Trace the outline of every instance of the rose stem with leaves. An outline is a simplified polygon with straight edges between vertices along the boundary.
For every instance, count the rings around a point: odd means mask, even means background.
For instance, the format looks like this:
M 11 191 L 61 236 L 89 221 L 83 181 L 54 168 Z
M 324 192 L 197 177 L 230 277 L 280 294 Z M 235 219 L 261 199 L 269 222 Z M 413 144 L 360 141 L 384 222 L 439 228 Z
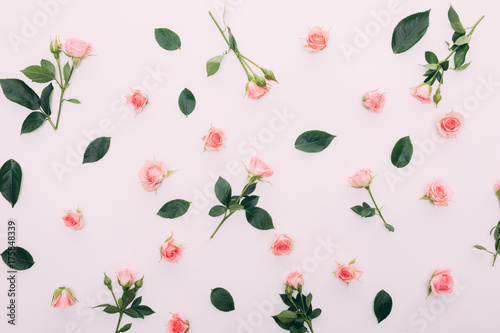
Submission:
M 56 81 L 58 84 L 61 90 L 59 104 L 58 113 L 56 121 L 56 124 L 54 125 L 49 116 L 48 119 L 55 131 L 56 129 L 57 131 L 60 118 L 61 111 L 63 102 L 64 102 L 64 95 L 65 91 L 69 86 L 69 82 L 75 67 L 75 62 L 75 58 L 73 58 L 73 62 L 72 64 L 67 78 L 64 77 L 62 73 L 59 57 L 59 53 L 55 53 L 54 56 L 56 60 L 58 67 L 60 82 L 56 79 Z
M 307 313 L 304 313 L 302 309 L 296 305 L 293 299 L 292 295 L 287 294 L 287 296 L 291 303 L 293 304 L 295 308 L 299 310 L 300 315 L 302 316 L 304 320 L 307 324 L 311 332 L 312 333 L 314 333 L 312 326 L 312 321 L 307 317 Z M 302 290 L 300 287 L 299 290 L 299 294 L 302 302 L 303 298 Z M 307 309 L 306 312 L 308 311 Z
M 394 227 L 386 222 L 381 212 L 381 211 L 376 203 L 371 191 L 370 186 L 366 186 L 365 188 L 366 188 L 371 198 L 377 212 L 377 215 L 379 215 L 383 222 L 385 227 L 389 230 L 389 231 L 394 232 Z

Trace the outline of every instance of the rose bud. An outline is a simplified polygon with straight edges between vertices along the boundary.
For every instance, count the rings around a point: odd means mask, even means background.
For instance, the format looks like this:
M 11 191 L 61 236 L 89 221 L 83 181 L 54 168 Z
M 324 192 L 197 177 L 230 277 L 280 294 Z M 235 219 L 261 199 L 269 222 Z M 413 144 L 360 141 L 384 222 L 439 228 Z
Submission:
M 447 184 L 440 179 L 435 179 L 427 185 L 426 193 L 422 199 L 429 200 L 435 205 L 442 206 L 448 206 L 449 203 L 453 194 L 453 192 Z
M 112 282 L 110 278 L 104 273 L 104 284 L 109 287 L 110 286 Z
M 56 39 L 51 40 L 50 46 L 49 48 L 51 53 L 55 54 L 53 55 L 58 55 L 61 51 L 61 45 L 58 37 L 54 38 Z
M 143 277 L 135 282 L 135 286 L 134 290 L 136 291 L 140 289 L 143 285 L 143 283 L 144 275 Z
M 358 171 L 351 177 L 349 177 L 349 180 L 352 186 L 356 188 L 364 188 L 368 187 L 371 183 L 373 178 L 371 174 L 372 171 L 369 169 L 362 169 Z
M 434 96 L 433 95 L 433 100 L 436 105 L 437 108 L 439 102 L 440 102 L 442 98 L 440 90 L 440 88 L 438 88 Z
M 273 175 L 273 172 L 269 166 L 260 159 L 256 157 L 252 157 L 250 163 L 250 168 L 249 173 L 251 177 L 254 177 L 254 179 L 261 180 L 265 178 L 269 177 Z
M 147 192 L 151 192 L 157 190 L 161 183 L 164 178 L 168 177 L 171 172 L 168 171 L 166 166 L 164 162 L 153 160 L 155 161 L 148 160 L 141 169 L 139 173 L 139 177 L 141 181 L 143 187 Z
M 92 48 L 90 44 L 84 41 L 74 38 L 70 38 L 65 41 L 64 48 L 65 48 L 65 52 L 68 56 L 76 58 L 83 58 L 89 55 L 92 50 Z
M 335 276 L 344 282 L 348 284 L 350 282 L 356 281 L 360 278 L 363 273 L 354 262 L 356 261 L 352 261 L 349 265 L 342 264 L 338 264 L 338 265 L 335 272 Z
M 304 283 L 304 282 L 302 273 L 296 270 L 288 275 L 284 282 L 285 284 L 286 285 L 296 290 L 300 290 Z
M 126 96 L 126 103 L 131 106 L 133 107 L 135 112 L 138 113 L 147 105 L 149 101 L 147 95 L 138 90 L 135 90 L 131 89 L 131 94 Z
M 279 235 L 274 239 L 272 247 L 271 246 L 274 255 L 277 256 L 286 255 L 290 254 L 293 248 L 293 244 L 294 244 L 293 240 L 289 237 L 285 235 Z
M 189 329 L 189 321 L 186 320 L 182 318 L 179 314 L 175 313 L 172 315 L 172 319 L 168 322 L 168 332 L 171 333 L 186 333 Z
M 266 68 L 261 68 L 262 71 L 266 80 L 273 81 L 277 83 L 278 83 L 273 72 L 273 71 L 265 69 Z
M 62 219 L 65 225 L 70 228 L 74 230 L 78 230 L 82 229 L 83 226 L 82 215 L 81 211 L 78 209 L 73 209 L 71 210 L 66 212 Z
M 500 183 L 499 181 L 496 185 L 495 183 L 494 190 L 496 195 L 500 200 Z
M 175 243 L 171 236 L 162 246 L 160 250 L 160 252 L 162 259 L 168 262 L 175 263 L 181 258 L 182 254 L 182 245 L 179 245 Z
M 424 83 L 419 86 L 415 87 L 410 90 L 411 95 L 424 104 L 427 103 L 431 103 L 432 101 L 430 97 L 431 97 L 432 88 L 429 84 L 425 83 Z
M 51 304 L 52 307 L 66 307 L 73 306 L 77 300 L 76 299 L 70 289 L 63 287 L 57 288 L 54 292 Z
M 326 47 L 330 37 L 328 31 L 324 31 L 321 27 L 315 26 L 309 31 L 307 38 L 306 38 L 304 47 L 314 52 L 324 49 Z
M 465 119 L 463 115 L 459 113 L 453 111 L 449 113 L 440 117 L 436 122 L 437 129 L 440 135 L 446 138 L 451 138 L 455 137 L 462 131 Z
M 439 299 L 439 293 L 447 294 L 452 292 L 454 287 L 454 281 L 452 275 L 451 277 L 450 269 L 439 269 L 434 272 L 429 283 L 429 287 L 428 296 L 432 293 Z
M 257 84 L 255 80 L 254 80 L 247 82 L 246 89 L 246 94 L 252 99 L 257 100 L 264 96 L 265 94 L 269 92 L 270 87 L 262 87 Z
M 119 285 L 126 288 L 130 287 L 134 282 L 135 276 L 136 278 L 136 273 L 129 270 L 129 269 L 125 269 L 121 271 L 116 273 Z
M 217 151 L 219 151 L 224 147 L 225 135 L 224 131 L 221 129 L 213 127 L 210 127 L 208 135 L 204 136 L 203 139 L 205 142 L 204 150 Z
M 366 109 L 379 113 L 383 111 L 382 110 L 386 102 L 385 93 L 381 93 L 376 90 L 368 92 L 364 95 L 362 99 L 363 105 Z

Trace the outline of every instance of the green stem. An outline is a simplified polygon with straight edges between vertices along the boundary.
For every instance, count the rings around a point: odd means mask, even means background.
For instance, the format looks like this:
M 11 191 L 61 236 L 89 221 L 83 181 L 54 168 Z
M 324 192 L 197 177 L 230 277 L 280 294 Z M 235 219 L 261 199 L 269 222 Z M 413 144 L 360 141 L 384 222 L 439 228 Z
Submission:
M 304 320 L 308 325 L 311 331 L 311 333 L 314 333 L 312 328 L 312 324 L 310 319 L 309 319 L 305 313 L 303 313 L 303 310 L 297 306 L 293 300 L 293 299 L 291 295 L 287 295 L 289 296 L 288 298 L 290 301 L 299 312 L 299 313 Z M 302 294 L 300 291 L 300 293 L 302 299 Z
M 475 26 L 472 26 L 471 30 L 467 36 L 470 37 L 473 33 L 475 30 L 475 29 L 480 22 L 484 19 L 485 15 L 484 15 L 473 25 Z
M 214 22 L 221 33 L 223 37 L 230 49 L 231 49 L 231 46 L 223 31 L 216 20 L 215 19 L 210 11 L 209 10 L 209 14 Z
M 225 215 L 223 219 L 217 227 L 213 233 L 210 237 L 212 239 L 220 228 L 225 221 L 233 214 L 235 213 L 233 212 L 232 212 L 228 215 Z M 227 212 L 225 213 L 227 214 Z
M 242 58 L 243 58 L 248 61 L 254 65 L 258 68 L 262 70 L 262 67 L 261 67 L 254 62 L 248 58 L 242 55 L 241 54 Z
M 119 333 L 118 332 L 120 328 L 120 324 L 122 319 L 123 314 L 122 309 L 121 311 L 120 309 L 119 318 L 115 332 L 115 333 Z
M 248 79 L 248 81 L 251 81 L 253 78 L 252 74 L 251 76 L 247 69 L 243 59 L 242 59 L 240 53 L 236 54 L 236 55 L 244 70 L 247 75 Z M 252 69 L 249 67 L 252 72 L 253 73 Z
M 255 73 L 251 67 L 244 59 L 245 57 L 238 53 L 240 55 L 241 59 L 245 65 L 249 68 L 255 78 L 256 74 Z
M 55 127 L 54 129 L 57 130 L 60 119 L 61 112 L 62 108 L 62 105 L 64 101 L 64 95 L 65 91 L 69 86 L 69 82 L 71 77 L 74 70 L 74 66 L 72 66 L 69 74 L 67 80 L 64 80 L 64 84 L 61 88 L 61 91 L 59 105 L 57 117 Z M 58 66 L 60 67 L 59 64 L 58 62 Z M 61 77 L 61 81 L 63 81 L 62 79 Z
M 59 55 L 55 56 L 55 57 L 58 67 L 60 83 L 58 80 L 58 84 L 62 90 L 63 86 L 64 79 L 63 77 L 61 68 L 59 59 Z
M 382 215 L 381 211 L 376 203 L 371 191 L 370 187 L 368 185 L 366 188 L 368 191 L 374 205 L 376 209 L 378 214 L 384 223 L 384 225 L 387 225 L 387 223 Z

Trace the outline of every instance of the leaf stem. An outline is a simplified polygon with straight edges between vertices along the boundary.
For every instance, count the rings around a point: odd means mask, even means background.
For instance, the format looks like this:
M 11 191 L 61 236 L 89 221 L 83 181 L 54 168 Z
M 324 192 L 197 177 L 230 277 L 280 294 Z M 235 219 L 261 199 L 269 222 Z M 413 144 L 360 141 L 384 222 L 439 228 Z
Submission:
M 219 224 L 213 233 L 210 237 L 212 239 L 220 228 L 225 221 L 233 214 L 235 213 L 233 212 L 232 211 L 229 215 L 225 215 L 227 214 L 227 210 L 223 219 Z
M 254 62 L 248 58 L 242 55 L 241 54 L 242 58 L 243 58 L 251 63 L 257 67 L 257 68 L 262 69 L 262 67 L 261 67 Z
M 371 191 L 370 186 L 368 186 L 364 188 L 368 189 L 367 190 L 376 209 L 378 214 L 382 220 L 384 224 L 386 227 L 387 229 L 388 224 L 385 220 L 383 216 L 382 215 L 381 211 L 376 203 Z
M 123 310 L 120 309 L 119 318 L 115 332 L 116 333 L 118 333 L 120 326 L 120 325 L 122 318 L 123 314 Z
M 224 38 L 224 39 L 229 47 L 231 49 L 232 49 L 230 44 L 223 31 L 214 17 L 210 11 L 209 10 L 209 14 L 219 30 Z

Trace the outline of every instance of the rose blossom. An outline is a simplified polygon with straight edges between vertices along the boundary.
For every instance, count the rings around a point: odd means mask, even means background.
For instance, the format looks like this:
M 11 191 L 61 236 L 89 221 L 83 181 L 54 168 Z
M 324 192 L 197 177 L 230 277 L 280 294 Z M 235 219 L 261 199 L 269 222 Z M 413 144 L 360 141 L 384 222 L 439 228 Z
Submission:
M 161 255 L 162 259 L 163 259 L 168 262 L 175 263 L 181 258 L 182 254 L 182 245 L 178 245 L 174 243 L 174 239 L 169 239 L 168 241 L 163 244 L 160 250 Z
M 128 269 L 124 269 L 121 271 L 116 273 L 119 285 L 124 287 L 128 287 L 133 284 L 134 280 L 136 276 L 136 273 L 131 271 Z
M 496 185 L 495 183 L 494 189 L 495 193 L 497 196 L 498 197 L 500 198 L 500 192 L 499 194 L 500 188 L 500 183 L 499 181 Z
M 205 150 L 215 151 L 219 151 L 224 147 L 225 135 L 224 131 L 222 129 L 216 128 L 212 126 L 209 130 L 209 133 L 203 138 L 205 142 Z
M 77 58 L 82 58 L 88 55 L 89 55 L 92 50 L 92 48 L 90 44 L 84 41 L 74 38 L 70 38 L 66 40 L 64 45 L 66 53 L 69 56 Z
M 250 163 L 250 174 L 259 179 L 265 178 L 269 177 L 273 175 L 273 172 L 270 167 L 259 158 L 257 157 L 252 157 Z
M 168 322 L 168 332 L 171 333 L 186 333 L 189 329 L 189 321 L 186 320 L 182 318 L 179 314 L 175 313 L 172 315 L 172 319 Z
M 163 179 L 168 176 L 168 171 L 166 166 L 164 162 L 153 160 L 155 161 L 148 160 L 141 169 L 139 173 L 139 177 L 141 181 L 143 187 L 146 191 L 151 192 L 156 190 L 160 185 Z
M 293 244 L 294 244 L 293 240 L 289 237 L 285 235 L 279 235 L 274 239 L 272 247 L 273 255 L 278 256 L 290 254 L 293 248 Z
M 356 188 L 361 188 L 368 187 L 370 184 L 373 178 L 371 175 L 372 170 L 368 169 L 362 169 L 358 171 L 352 176 L 348 178 L 352 186 Z
M 360 278 L 363 273 L 358 267 L 355 263 L 352 263 L 348 265 L 343 264 L 339 264 L 336 269 L 335 274 L 336 277 L 347 283 L 351 282 L 356 281 Z
M 365 93 L 365 94 L 362 99 L 364 107 L 370 110 L 378 113 L 382 112 L 382 110 L 386 102 L 385 93 L 380 93 L 377 88 L 377 90 L 372 91 Z
M 448 185 L 438 178 L 433 180 L 432 182 L 427 185 L 425 199 L 429 199 L 434 205 L 443 206 L 447 206 L 453 194 L 453 192 Z
M 54 291 L 53 298 L 51 304 L 52 307 L 66 307 L 74 305 L 75 301 L 77 301 L 75 297 L 73 295 L 70 289 L 64 287 L 60 287 L 62 288 L 59 288 Z
M 138 90 L 131 89 L 131 94 L 126 96 L 126 103 L 133 107 L 135 112 L 138 113 L 142 111 L 143 107 L 147 105 L 149 101 L 147 95 Z
M 304 284 L 303 275 L 297 270 L 288 275 L 284 282 L 286 285 L 291 287 L 295 289 L 298 289 Z
M 314 26 L 308 33 L 308 35 L 305 41 L 305 43 L 304 47 L 309 49 L 313 52 L 315 52 L 323 49 L 326 47 L 329 40 L 329 32 L 327 31 L 322 30 L 322 28 L 317 26 Z
M 74 230 L 78 230 L 82 229 L 83 225 L 82 218 L 82 214 L 80 210 L 78 209 L 73 209 L 69 211 L 61 218 L 66 226 Z
M 251 98 L 255 100 L 257 100 L 264 96 L 271 89 L 268 87 L 263 87 L 259 86 L 256 82 L 252 80 L 247 83 L 246 90 L 247 95 Z
M 451 277 L 450 269 L 439 269 L 434 272 L 431 278 L 430 283 L 430 289 L 433 294 L 439 299 L 439 293 L 447 294 L 453 292 L 454 282 L 452 275 Z
M 432 88 L 431 86 L 425 83 L 419 86 L 415 87 L 410 90 L 411 95 L 424 104 L 426 103 L 430 103 L 432 102 L 431 98 L 431 94 Z
M 461 114 L 453 111 L 449 113 L 440 117 L 436 122 L 437 129 L 440 135 L 446 138 L 452 138 L 457 136 L 461 131 L 463 127 L 464 123 L 464 116 Z

